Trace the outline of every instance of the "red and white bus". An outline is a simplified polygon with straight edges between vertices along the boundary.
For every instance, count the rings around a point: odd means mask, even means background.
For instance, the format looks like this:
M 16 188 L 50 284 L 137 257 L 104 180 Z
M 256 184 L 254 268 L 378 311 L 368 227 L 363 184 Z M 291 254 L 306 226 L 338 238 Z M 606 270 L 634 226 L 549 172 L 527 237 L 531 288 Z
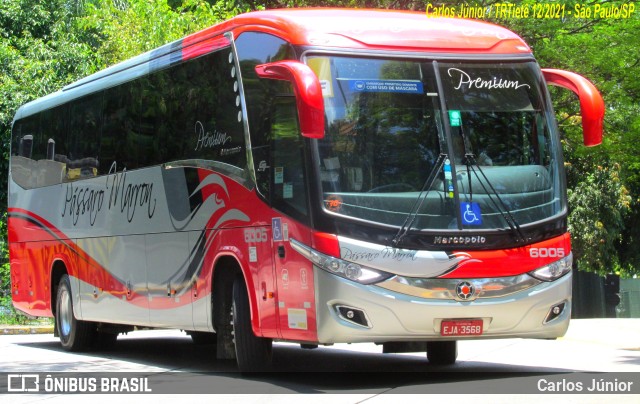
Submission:
M 410 12 L 331 9 L 250 12 L 107 69 L 21 107 L 14 118 L 9 181 L 9 239 L 13 302 L 17 309 L 34 316 L 54 316 L 56 333 L 68 351 L 108 345 L 133 326 L 183 329 L 199 341 L 216 341 L 217 358 L 236 358 L 242 371 L 261 370 L 270 363 L 273 340 L 296 342 L 307 348 L 325 344 L 367 342 L 383 344 L 385 352 L 426 351 L 430 363 L 450 364 L 456 361 L 458 340 L 513 337 L 552 338 L 564 335 L 570 319 L 572 254 L 567 226 L 567 199 L 560 140 L 546 84 L 568 87 L 579 95 L 586 146 L 601 143 L 604 105 L 595 86 L 573 72 L 540 69 L 525 41 L 506 29 L 478 21 L 438 18 Z

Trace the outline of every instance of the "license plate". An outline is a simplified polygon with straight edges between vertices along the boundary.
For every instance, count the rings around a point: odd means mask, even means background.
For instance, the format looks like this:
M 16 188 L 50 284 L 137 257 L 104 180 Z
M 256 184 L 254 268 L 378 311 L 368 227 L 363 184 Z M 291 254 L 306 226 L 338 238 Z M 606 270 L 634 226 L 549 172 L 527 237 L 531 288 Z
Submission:
M 475 336 L 482 335 L 483 329 L 483 320 L 479 319 L 467 319 L 463 320 L 443 320 L 441 324 L 441 336 Z

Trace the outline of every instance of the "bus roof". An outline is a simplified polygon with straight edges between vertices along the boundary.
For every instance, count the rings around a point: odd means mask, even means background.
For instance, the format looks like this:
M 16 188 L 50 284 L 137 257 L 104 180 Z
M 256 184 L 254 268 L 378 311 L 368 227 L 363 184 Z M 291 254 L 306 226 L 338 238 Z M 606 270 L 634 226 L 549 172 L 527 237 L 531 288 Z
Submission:
M 232 31 L 235 37 L 247 31 L 271 33 L 295 45 L 320 47 L 330 49 L 437 53 L 451 55 L 531 55 L 531 50 L 519 36 L 503 27 L 475 20 L 428 17 L 426 13 L 406 11 L 318 8 L 314 9 L 280 9 L 246 13 L 105 69 L 75 82 L 54 93 L 24 105 L 16 113 L 15 120 L 100 90 L 144 75 L 178 61 L 192 58 L 228 43 L 221 35 Z
M 218 29 L 226 24 L 234 28 L 243 27 L 242 31 L 256 28 L 272 32 L 295 45 L 401 50 L 409 50 L 438 52 L 507 53 L 511 54 L 530 53 L 530 49 L 520 37 L 503 27 L 475 20 L 430 17 L 423 12 L 388 10 L 342 9 L 284 9 L 253 12 L 240 15 L 222 24 L 204 30 L 194 36 L 202 35 Z

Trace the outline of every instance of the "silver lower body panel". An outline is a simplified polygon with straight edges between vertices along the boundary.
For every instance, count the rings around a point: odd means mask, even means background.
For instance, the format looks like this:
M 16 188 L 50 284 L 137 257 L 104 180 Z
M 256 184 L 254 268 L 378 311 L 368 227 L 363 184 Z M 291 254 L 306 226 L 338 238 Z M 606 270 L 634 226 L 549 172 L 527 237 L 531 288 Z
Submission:
M 318 342 L 322 344 L 362 342 L 417 341 L 510 338 L 555 338 L 563 336 L 568 328 L 571 311 L 572 272 L 553 282 L 544 282 L 533 287 L 506 296 L 465 302 L 452 300 L 420 298 L 392 291 L 373 285 L 362 285 L 328 273 L 315 267 L 316 303 L 318 334 Z M 444 337 L 440 335 L 441 322 L 448 319 L 483 319 L 483 333 L 479 336 Z M 363 311 L 368 323 L 367 327 L 352 322 L 340 315 L 338 307 L 349 307 Z M 565 302 L 564 310 L 551 321 L 545 322 L 552 307 Z

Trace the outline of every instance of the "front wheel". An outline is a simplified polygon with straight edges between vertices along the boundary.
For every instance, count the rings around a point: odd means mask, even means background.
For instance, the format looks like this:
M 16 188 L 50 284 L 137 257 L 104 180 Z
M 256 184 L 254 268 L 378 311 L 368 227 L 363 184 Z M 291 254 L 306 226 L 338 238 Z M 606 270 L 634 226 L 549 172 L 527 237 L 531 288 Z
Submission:
M 251 324 L 251 318 L 249 298 L 245 284 L 242 276 L 237 276 L 233 283 L 232 306 L 233 328 L 236 357 L 239 369 L 243 372 L 254 372 L 265 371 L 271 363 L 272 355 L 272 339 L 257 337 L 253 332 Z
M 68 275 L 63 275 L 60 281 L 58 288 L 56 302 L 56 312 L 55 319 L 60 341 L 63 348 L 68 351 L 79 351 L 84 350 L 90 347 L 92 342 L 95 330 L 95 326 L 91 323 L 77 320 L 74 315 L 73 303 L 70 280 Z
M 457 358 L 457 341 L 431 341 L 427 343 L 427 357 L 429 362 L 434 365 L 453 365 Z

